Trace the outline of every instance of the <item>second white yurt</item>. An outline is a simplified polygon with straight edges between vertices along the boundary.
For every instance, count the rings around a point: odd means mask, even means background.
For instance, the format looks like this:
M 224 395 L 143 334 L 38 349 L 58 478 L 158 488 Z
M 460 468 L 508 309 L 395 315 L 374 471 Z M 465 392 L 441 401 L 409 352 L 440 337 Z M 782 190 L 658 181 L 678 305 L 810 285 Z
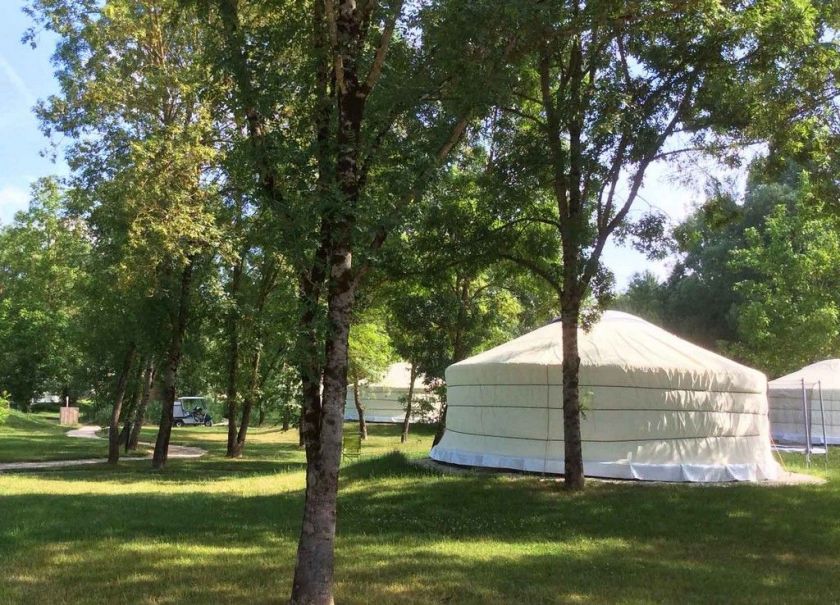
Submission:
M 377 422 L 390 423 L 403 422 L 405 415 L 405 399 L 408 395 L 411 382 L 411 366 L 404 361 L 390 365 L 384 377 L 375 383 L 370 384 L 366 382 L 360 384 L 360 399 L 363 407 L 365 420 L 369 422 Z M 418 375 L 414 381 L 412 422 L 429 422 L 437 419 L 439 408 L 438 401 L 427 393 L 422 374 Z M 345 412 L 345 420 L 358 420 L 358 413 L 355 406 L 353 384 L 348 384 Z
M 795 372 L 768 382 L 768 393 L 771 429 L 775 441 L 802 444 L 808 441 L 806 435 L 810 435 L 810 444 L 824 444 L 823 430 L 827 444 L 840 444 L 840 359 L 828 359 L 805 367 Z
M 752 481 L 776 478 L 779 469 L 771 452 L 765 375 L 694 345 L 627 313 L 607 311 L 589 332 L 579 332 L 580 388 L 584 411 L 581 423 L 584 471 L 587 476 L 644 480 L 712 482 L 738 480 Z M 449 367 L 446 372 L 448 400 L 447 425 L 442 441 L 430 451 L 433 459 L 448 463 L 562 474 L 564 467 L 561 324 L 556 322 Z

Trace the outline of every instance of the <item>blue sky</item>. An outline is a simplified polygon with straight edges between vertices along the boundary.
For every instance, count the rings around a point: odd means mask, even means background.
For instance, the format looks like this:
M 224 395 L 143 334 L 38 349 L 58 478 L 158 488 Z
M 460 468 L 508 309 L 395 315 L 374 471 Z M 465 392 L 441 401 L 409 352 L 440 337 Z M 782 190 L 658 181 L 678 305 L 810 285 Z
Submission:
M 8 224 L 16 211 L 25 208 L 28 202 L 29 185 L 37 178 L 53 174 L 66 174 L 67 168 L 60 157 L 56 163 L 41 155 L 49 143 L 41 133 L 32 109 L 37 100 L 46 97 L 57 90 L 50 59 L 56 40 L 46 33 L 40 33 L 35 50 L 19 41 L 30 23 L 29 19 L 22 11 L 24 0 L 3 0 L 0 9 L 0 223 Z M 684 217 L 694 204 L 702 200 L 702 173 L 693 186 L 674 183 L 675 170 L 665 165 L 653 165 L 649 171 L 641 196 L 644 201 L 639 203 L 639 211 L 650 204 L 664 211 L 674 224 Z M 647 269 L 662 277 L 666 276 L 673 261 L 668 259 L 654 263 L 632 249 L 612 244 L 605 250 L 604 263 L 615 273 L 619 287 L 624 287 L 633 273 Z M 678 176 L 685 177 L 684 171 Z
M 54 48 L 54 38 L 44 34 L 39 35 L 39 45 L 35 50 L 19 41 L 30 23 L 30 19 L 21 11 L 24 4 L 21 0 L 4 0 L 0 9 L 0 221 L 4 224 L 10 222 L 15 212 L 26 207 L 28 201 L 30 184 L 37 178 L 52 174 L 65 174 L 67 169 L 63 162 L 55 163 L 39 154 L 47 147 L 47 141 L 42 135 L 32 109 L 38 99 L 43 98 L 56 91 L 57 86 L 52 74 L 50 58 Z

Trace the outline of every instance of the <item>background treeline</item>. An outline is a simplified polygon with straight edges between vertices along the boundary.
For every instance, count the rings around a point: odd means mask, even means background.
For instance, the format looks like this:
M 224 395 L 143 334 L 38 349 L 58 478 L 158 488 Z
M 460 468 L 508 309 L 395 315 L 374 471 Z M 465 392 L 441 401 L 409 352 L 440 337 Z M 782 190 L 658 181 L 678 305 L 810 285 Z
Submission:
M 793 371 L 807 364 L 840 355 L 840 235 L 838 217 L 840 182 L 836 153 L 822 154 L 809 151 L 812 161 L 772 154 L 752 163 L 743 197 L 719 187 L 711 192 L 706 201 L 672 230 L 669 244 L 677 256 L 671 274 L 662 282 L 649 272 L 635 275 L 626 291 L 616 299 L 615 308 L 635 313 L 695 342 L 765 371 L 771 378 Z

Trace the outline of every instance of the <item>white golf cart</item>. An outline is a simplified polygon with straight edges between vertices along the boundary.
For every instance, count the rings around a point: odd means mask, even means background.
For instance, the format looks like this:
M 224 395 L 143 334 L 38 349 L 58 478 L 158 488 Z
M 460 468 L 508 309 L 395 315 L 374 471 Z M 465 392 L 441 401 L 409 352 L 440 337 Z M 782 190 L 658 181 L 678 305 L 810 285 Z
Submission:
M 209 427 L 213 425 L 212 418 L 205 408 L 205 397 L 180 397 L 174 401 L 173 418 L 173 423 L 175 427 L 202 425 Z

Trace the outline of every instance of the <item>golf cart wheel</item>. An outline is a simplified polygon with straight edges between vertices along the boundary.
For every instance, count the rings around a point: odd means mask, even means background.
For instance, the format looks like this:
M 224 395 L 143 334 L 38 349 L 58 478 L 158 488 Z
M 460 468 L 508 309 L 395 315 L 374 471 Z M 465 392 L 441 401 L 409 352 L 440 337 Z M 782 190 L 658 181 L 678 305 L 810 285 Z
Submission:
M 184 425 L 183 421 L 181 420 L 176 420 L 174 424 L 175 427 L 183 427 Z
M 204 426 L 208 427 L 212 427 L 213 425 L 213 424 L 212 420 L 209 419 L 204 422 Z

